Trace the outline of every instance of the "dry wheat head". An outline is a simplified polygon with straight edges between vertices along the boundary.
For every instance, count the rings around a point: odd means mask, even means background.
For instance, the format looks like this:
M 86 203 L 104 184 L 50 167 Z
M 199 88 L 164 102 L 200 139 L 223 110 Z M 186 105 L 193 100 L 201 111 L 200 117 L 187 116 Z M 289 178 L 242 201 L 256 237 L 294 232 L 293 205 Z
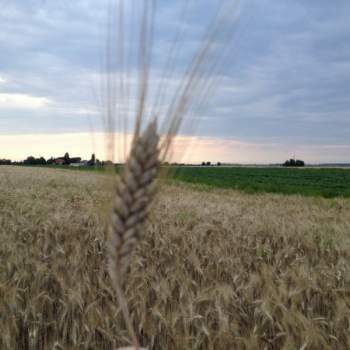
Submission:
M 148 126 L 141 136 L 135 138 L 129 157 L 122 174 L 118 179 L 115 200 L 111 220 L 109 227 L 109 242 L 108 246 L 109 266 L 109 272 L 113 282 L 122 285 L 129 263 L 130 255 L 142 232 L 141 232 L 150 207 L 150 203 L 154 195 L 155 181 L 159 164 L 159 151 L 158 147 L 159 139 L 156 121 L 152 121 Z

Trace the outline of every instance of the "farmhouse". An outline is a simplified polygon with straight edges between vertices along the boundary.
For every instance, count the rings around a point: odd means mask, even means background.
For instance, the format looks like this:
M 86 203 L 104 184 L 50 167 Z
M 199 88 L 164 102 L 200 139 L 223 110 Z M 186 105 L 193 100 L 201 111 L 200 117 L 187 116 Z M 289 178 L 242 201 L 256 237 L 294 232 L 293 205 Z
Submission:
M 82 161 L 75 163 L 71 163 L 70 166 L 75 167 L 80 167 L 87 166 L 88 164 L 88 162 L 86 161 Z
M 62 158 L 58 158 L 54 160 L 54 163 L 57 165 L 64 165 L 65 164 L 65 160 Z

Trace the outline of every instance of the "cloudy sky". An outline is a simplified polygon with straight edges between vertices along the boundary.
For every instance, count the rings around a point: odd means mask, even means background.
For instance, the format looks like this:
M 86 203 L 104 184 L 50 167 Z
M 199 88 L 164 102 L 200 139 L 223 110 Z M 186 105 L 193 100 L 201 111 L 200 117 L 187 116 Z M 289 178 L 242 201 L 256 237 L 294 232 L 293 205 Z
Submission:
M 310 163 L 329 162 L 350 162 L 350 40 L 350 2 L 346 0 L 274 0 L 246 0 L 238 7 L 229 7 L 222 20 L 224 33 L 214 37 L 212 47 L 215 53 L 209 54 L 208 64 L 203 68 L 211 71 L 210 80 L 198 84 L 197 95 L 192 96 L 194 108 L 188 112 L 192 127 L 183 127 L 177 146 L 184 161 L 197 162 L 204 160 L 228 162 L 257 163 L 281 162 L 293 155 Z M 111 16 L 114 10 L 107 1 L 81 0 L 72 1 L 34 0 L 0 0 L 0 158 L 22 159 L 29 155 L 49 157 L 62 155 L 66 150 L 72 155 L 87 157 L 93 152 L 104 159 L 103 115 L 108 95 L 105 88 L 108 50 L 107 41 L 120 42 L 117 30 L 108 35 L 108 28 L 118 28 L 118 15 Z M 181 1 L 160 0 L 157 8 L 151 64 L 149 96 L 145 110 L 153 110 L 160 82 L 163 95 L 158 112 L 164 114 L 185 74 L 189 63 L 203 43 L 202 38 L 216 10 L 209 5 L 212 1 L 187 0 Z M 129 83 L 129 97 L 116 95 L 118 113 L 125 113 L 132 118 L 136 111 L 138 79 L 137 60 L 138 37 L 130 28 L 137 27 L 137 15 L 126 5 L 123 25 L 129 29 L 124 38 L 124 55 L 130 60 L 122 65 L 112 54 L 109 64 L 109 76 L 125 78 Z M 110 52 L 118 52 L 111 43 Z M 132 10 L 140 12 L 140 5 Z M 208 91 L 206 83 L 212 83 Z

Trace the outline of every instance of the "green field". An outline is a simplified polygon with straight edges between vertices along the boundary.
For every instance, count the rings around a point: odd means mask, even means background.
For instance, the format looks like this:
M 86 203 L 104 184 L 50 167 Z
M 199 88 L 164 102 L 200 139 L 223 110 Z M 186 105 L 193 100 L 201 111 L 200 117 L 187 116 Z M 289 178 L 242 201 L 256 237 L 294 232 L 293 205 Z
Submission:
M 350 197 L 350 169 L 322 168 L 324 169 L 312 168 L 295 169 L 287 168 L 229 167 L 179 167 L 174 170 L 172 177 L 177 180 L 190 183 L 214 187 L 236 189 L 249 193 L 267 192 L 289 194 L 299 194 L 311 196 L 334 197 Z
M 270 193 L 293 194 L 299 194 L 307 196 L 319 196 L 327 198 L 342 197 L 350 197 L 350 168 L 305 168 L 249 167 L 219 167 L 181 166 L 179 167 L 170 167 L 167 173 L 174 180 L 194 184 L 204 189 L 217 188 L 235 189 L 248 193 Z M 50 166 L 43 167 L 78 171 L 99 172 L 104 173 L 106 169 L 101 167 L 81 167 L 77 168 L 66 166 Z M 116 172 L 118 173 L 122 170 L 122 166 L 116 166 Z

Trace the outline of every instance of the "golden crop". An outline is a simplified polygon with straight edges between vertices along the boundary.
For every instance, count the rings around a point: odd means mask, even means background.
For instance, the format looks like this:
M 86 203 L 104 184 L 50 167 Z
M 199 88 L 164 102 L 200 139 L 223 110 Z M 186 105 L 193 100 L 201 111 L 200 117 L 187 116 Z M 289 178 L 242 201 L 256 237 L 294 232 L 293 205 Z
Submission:
M 265 194 L 247 195 L 232 191 L 214 190 L 207 192 L 185 185 L 164 183 L 152 209 L 144 238 L 136 248 L 125 283 L 127 301 L 132 319 L 141 344 L 149 349 L 350 349 L 350 201 L 343 199 L 327 199 Z M 106 249 L 106 227 L 112 195 L 107 176 L 94 173 L 34 168 L 0 167 L 0 349 L 113 349 L 128 342 L 129 338 L 108 272 Z

